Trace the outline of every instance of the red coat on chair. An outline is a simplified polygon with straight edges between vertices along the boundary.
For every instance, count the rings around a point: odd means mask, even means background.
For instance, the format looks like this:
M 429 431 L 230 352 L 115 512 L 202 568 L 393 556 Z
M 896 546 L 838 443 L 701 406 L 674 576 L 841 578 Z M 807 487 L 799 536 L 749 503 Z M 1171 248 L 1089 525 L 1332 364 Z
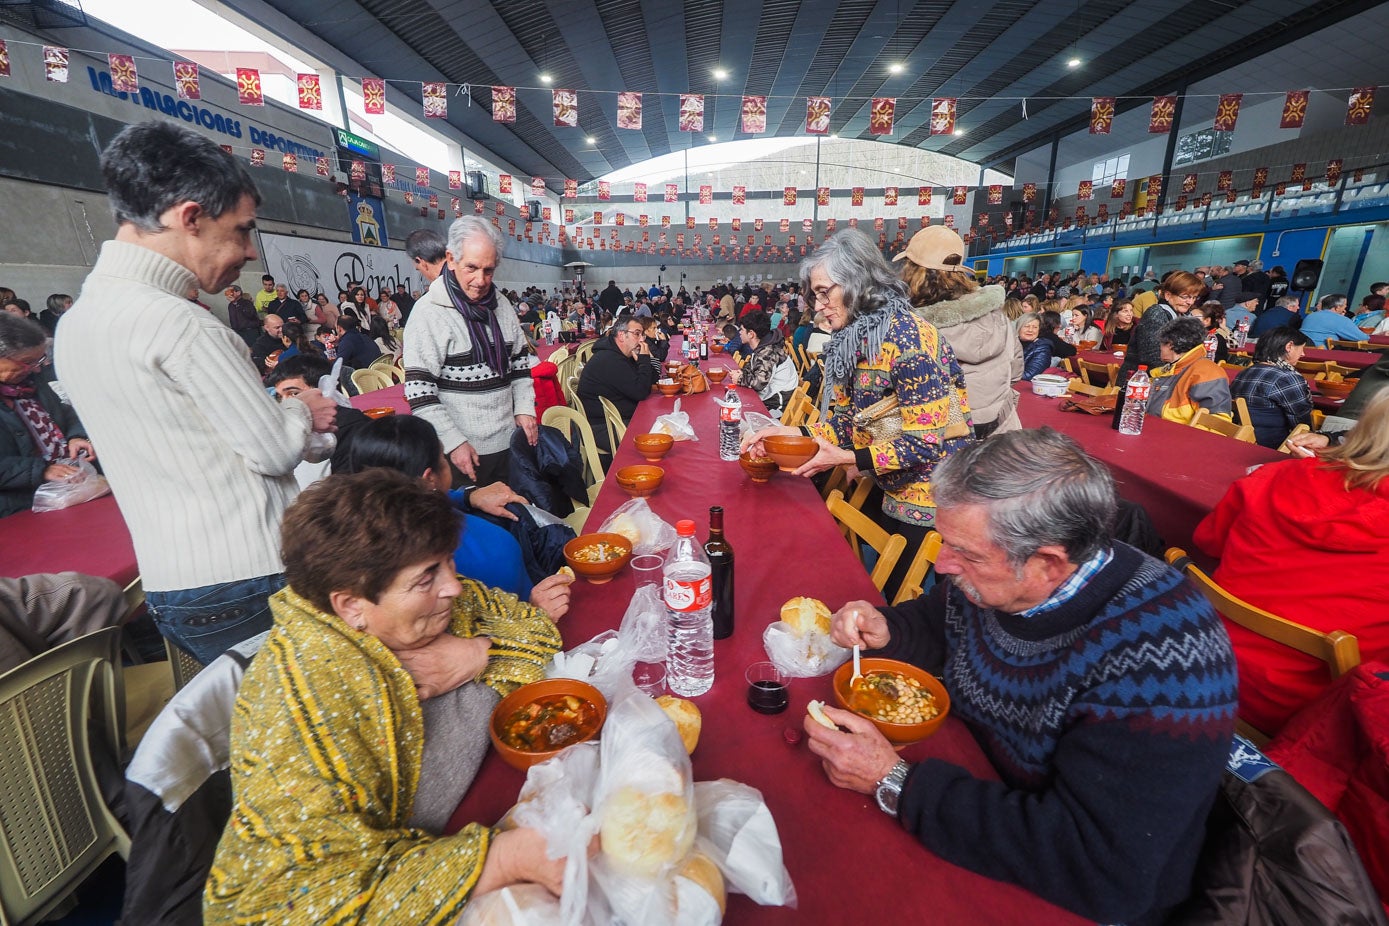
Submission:
M 548 408 L 567 404 L 558 379 L 558 366 L 550 361 L 541 361 L 531 369 L 531 376 L 533 380 L 537 421 L 541 418 Z

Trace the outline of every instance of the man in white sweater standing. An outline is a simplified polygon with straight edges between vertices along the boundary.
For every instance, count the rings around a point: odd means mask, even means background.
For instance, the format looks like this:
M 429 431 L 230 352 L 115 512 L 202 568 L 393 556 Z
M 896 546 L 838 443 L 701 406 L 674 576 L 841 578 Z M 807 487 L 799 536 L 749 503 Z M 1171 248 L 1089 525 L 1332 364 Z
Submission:
M 537 362 L 529 348 L 512 305 L 492 283 L 502 250 L 502 235 L 486 219 L 467 215 L 450 226 L 444 268 L 413 309 L 404 344 L 405 394 L 413 413 L 433 423 L 452 464 L 475 485 L 507 480 L 510 439 L 515 427 L 522 427 L 532 447 L 539 438 L 530 368 Z
M 131 533 L 150 609 L 160 632 L 205 664 L 236 643 L 271 627 L 267 597 L 284 586 L 278 540 L 282 513 L 298 490 L 293 474 L 311 432 L 331 430 L 335 405 L 313 389 L 278 404 L 268 396 L 249 361 L 246 344 L 217 319 L 185 298 L 191 287 L 217 293 L 236 279 L 244 263 L 257 257 L 251 238 L 260 197 L 246 168 L 212 141 L 172 122 L 148 122 L 123 129 L 103 154 L 102 168 L 118 230 L 114 240 L 106 242 L 77 302 L 68 312 L 55 348 L 56 370 L 94 440 L 104 445 L 101 461 Z

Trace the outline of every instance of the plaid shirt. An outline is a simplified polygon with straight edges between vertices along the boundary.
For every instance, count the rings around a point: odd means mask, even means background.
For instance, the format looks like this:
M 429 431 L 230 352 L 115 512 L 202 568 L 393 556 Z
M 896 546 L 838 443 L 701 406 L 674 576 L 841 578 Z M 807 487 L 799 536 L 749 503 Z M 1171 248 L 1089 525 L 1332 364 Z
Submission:
M 1054 590 L 1052 594 L 1043 602 L 1020 613 L 1020 617 L 1031 618 L 1055 609 L 1059 607 L 1070 599 L 1092 578 L 1108 565 L 1113 557 L 1113 552 L 1111 548 L 1106 547 L 1082 564 L 1073 574 Z
M 1292 367 L 1284 363 L 1259 363 L 1240 372 L 1230 386 L 1234 398 L 1244 397 L 1252 416 L 1257 419 L 1281 415 L 1290 427 L 1309 419 L 1312 408 L 1312 398 L 1306 379 Z

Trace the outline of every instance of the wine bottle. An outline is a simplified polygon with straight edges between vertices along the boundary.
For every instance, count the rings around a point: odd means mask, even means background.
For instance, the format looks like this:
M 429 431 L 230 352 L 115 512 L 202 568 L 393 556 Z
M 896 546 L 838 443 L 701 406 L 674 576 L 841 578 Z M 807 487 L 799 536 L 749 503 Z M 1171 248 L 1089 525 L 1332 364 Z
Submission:
M 721 506 L 711 506 L 710 511 L 710 528 L 708 541 L 703 546 L 710 563 L 713 588 L 712 622 L 714 639 L 725 639 L 732 635 L 734 628 L 734 549 L 725 536 L 723 521 L 724 511 Z

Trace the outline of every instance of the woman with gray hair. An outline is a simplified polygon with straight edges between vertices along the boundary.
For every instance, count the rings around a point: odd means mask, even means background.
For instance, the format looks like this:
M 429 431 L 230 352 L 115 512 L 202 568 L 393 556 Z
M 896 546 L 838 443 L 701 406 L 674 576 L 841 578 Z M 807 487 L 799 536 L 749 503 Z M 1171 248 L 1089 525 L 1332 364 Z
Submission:
M 95 453 L 74 410 L 61 401 L 41 372 L 47 364 L 47 332 L 35 322 L 0 312 L 0 518 L 30 508 L 35 490 L 45 482 L 69 478 L 77 473 L 76 462 L 79 456 L 95 461 Z
M 874 476 L 882 492 L 881 510 L 873 515 L 887 530 L 904 535 L 913 549 L 934 525 L 935 505 L 929 477 L 937 463 L 972 439 L 972 426 L 964 376 L 950 346 L 932 324 L 913 312 L 904 285 L 869 238 L 855 229 L 837 232 L 801 263 L 801 282 L 834 334 L 823 350 L 822 421 L 806 431 L 819 443 L 819 453 L 794 473 L 808 477 L 839 465 Z M 750 435 L 744 442 L 751 445 L 772 434 L 802 434 L 800 429 L 775 426 Z M 887 583 L 895 589 L 905 563 Z

